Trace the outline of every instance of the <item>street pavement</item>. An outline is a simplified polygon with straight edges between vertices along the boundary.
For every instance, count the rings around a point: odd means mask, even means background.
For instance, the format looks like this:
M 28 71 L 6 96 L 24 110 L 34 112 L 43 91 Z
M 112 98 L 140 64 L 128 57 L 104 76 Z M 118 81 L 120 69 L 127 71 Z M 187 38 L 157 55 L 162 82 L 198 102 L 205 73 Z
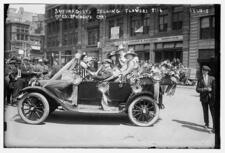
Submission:
M 5 111 L 5 120 L 7 124 L 7 129 L 4 136 L 5 144 L 6 147 L 75 147 L 84 148 L 88 147 L 95 148 L 156 148 L 214 148 L 215 135 L 204 129 L 203 115 L 200 101 L 199 100 L 199 96 L 196 92 L 194 87 L 178 87 L 174 96 L 164 96 L 164 101 L 165 109 L 161 110 L 159 119 L 154 126 L 148 127 L 140 127 L 132 125 L 128 118 L 125 114 L 87 114 L 58 111 L 54 112 L 42 125 L 30 125 L 23 122 L 18 115 L 16 107 L 6 106 Z M 210 125 L 212 128 L 212 121 L 210 115 Z

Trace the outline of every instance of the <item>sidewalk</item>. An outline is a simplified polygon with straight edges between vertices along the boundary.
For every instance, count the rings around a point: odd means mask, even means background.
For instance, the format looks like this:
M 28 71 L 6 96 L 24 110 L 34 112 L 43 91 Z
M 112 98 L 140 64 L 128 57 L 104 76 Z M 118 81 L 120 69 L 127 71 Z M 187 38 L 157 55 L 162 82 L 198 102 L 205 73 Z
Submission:
M 196 89 L 196 85 L 192 86 L 182 85 L 177 85 L 177 88 L 181 88 L 194 89 L 195 90 Z

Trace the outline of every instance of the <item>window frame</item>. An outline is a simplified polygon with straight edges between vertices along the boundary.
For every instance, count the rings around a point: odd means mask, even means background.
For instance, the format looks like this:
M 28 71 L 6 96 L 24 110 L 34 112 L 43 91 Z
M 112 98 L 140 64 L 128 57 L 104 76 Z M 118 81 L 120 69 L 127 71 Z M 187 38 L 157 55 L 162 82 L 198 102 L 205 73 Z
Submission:
M 160 14 L 159 17 L 159 22 L 158 26 L 159 32 L 167 32 L 168 31 L 168 14 Z M 160 19 L 162 16 L 163 20 L 163 23 L 162 24 L 160 23 Z M 166 19 L 167 17 L 166 21 L 167 19 L 167 22 L 165 22 L 165 17 Z M 161 25 L 163 26 L 163 29 L 161 29 Z
M 209 16 L 205 16 L 200 18 L 200 34 L 199 38 L 202 40 L 207 39 L 214 39 L 215 37 L 215 16 L 213 15 Z M 205 18 L 209 18 L 209 27 L 205 28 L 202 28 L 202 20 Z
M 87 31 L 88 43 L 87 41 L 88 46 L 97 46 L 97 44 L 99 40 L 99 27 L 94 27 L 96 28 L 91 28 L 87 29 Z M 97 36 L 97 39 L 94 38 Z
M 181 30 L 183 26 L 183 15 L 184 15 L 182 10 L 176 10 L 176 7 L 173 7 L 172 16 L 172 30 Z M 176 16 L 177 16 L 175 21 L 174 19 L 175 15 Z

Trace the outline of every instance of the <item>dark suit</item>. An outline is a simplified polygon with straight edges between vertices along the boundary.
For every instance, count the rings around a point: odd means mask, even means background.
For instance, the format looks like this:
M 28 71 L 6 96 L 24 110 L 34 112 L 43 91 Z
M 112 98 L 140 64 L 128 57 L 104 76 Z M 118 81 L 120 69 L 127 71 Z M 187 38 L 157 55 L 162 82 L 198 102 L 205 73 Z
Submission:
M 203 109 L 204 121 L 206 126 L 208 126 L 209 125 L 208 108 L 210 108 L 210 110 L 212 117 L 213 123 L 213 127 L 214 129 L 215 113 L 215 78 L 211 76 L 208 76 L 208 80 L 206 84 L 205 81 L 204 82 L 203 75 L 198 81 L 196 89 L 197 92 L 200 93 L 200 100 L 202 104 Z M 212 89 L 213 90 L 209 91 L 207 89 L 208 87 Z

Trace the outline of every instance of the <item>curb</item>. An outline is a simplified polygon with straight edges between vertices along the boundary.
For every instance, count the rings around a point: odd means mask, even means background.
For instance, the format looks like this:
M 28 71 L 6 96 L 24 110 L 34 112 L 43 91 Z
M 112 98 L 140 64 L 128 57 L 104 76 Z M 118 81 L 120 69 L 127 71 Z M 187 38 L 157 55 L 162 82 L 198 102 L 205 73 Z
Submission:
M 196 85 L 192 86 L 187 86 L 181 85 L 177 85 L 177 88 L 181 88 L 192 89 L 196 89 Z

